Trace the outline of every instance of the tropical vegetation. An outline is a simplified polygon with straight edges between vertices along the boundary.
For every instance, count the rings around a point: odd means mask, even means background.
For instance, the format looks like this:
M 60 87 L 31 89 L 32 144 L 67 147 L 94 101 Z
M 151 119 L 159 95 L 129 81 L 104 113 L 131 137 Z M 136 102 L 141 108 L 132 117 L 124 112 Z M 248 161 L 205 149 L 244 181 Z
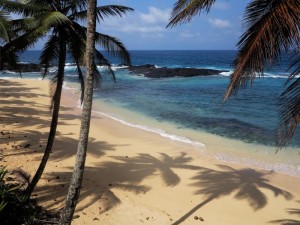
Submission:
M 46 221 L 49 222 L 57 220 L 57 214 L 43 209 L 37 205 L 35 201 L 26 199 L 23 195 L 23 191 L 24 187 L 28 184 L 29 180 L 29 176 L 25 172 L 20 170 L 14 171 L 9 171 L 4 167 L 0 167 L 0 218 L 1 224 L 40 224 Z
M 234 70 L 231 76 L 230 82 L 223 100 L 226 100 L 233 94 L 237 93 L 239 89 L 252 85 L 255 78 L 263 76 L 266 65 L 270 65 L 277 62 L 283 54 L 289 54 L 291 63 L 289 69 L 290 75 L 286 83 L 286 90 L 281 94 L 280 99 L 281 110 L 280 115 L 280 120 L 278 128 L 277 144 L 279 148 L 286 146 L 293 135 L 300 120 L 300 78 L 295 79 L 300 71 L 300 38 L 299 34 L 300 24 L 300 0 L 253 0 L 247 5 L 244 15 L 244 23 L 245 31 L 240 38 L 237 44 L 238 50 L 234 63 Z M 172 27 L 176 25 L 188 22 L 196 15 L 205 12 L 209 12 L 216 0 L 178 0 L 174 5 L 169 23 L 167 27 Z
M 2 52 L 15 55 L 19 52 L 26 50 L 43 38 L 48 38 L 42 50 L 40 57 L 40 64 L 44 66 L 43 77 L 49 74 L 49 67 L 54 64 L 58 64 L 57 71 L 52 75 L 50 86 L 52 118 L 48 139 L 44 155 L 37 171 L 25 193 L 29 197 L 40 178 L 43 172 L 51 152 L 56 132 L 59 114 L 61 96 L 64 77 L 64 71 L 67 55 L 73 59 L 77 69 L 78 78 L 81 85 L 82 95 L 82 100 L 84 87 L 84 77 L 82 67 L 84 64 L 86 41 L 86 28 L 80 23 L 86 19 L 87 13 L 87 1 L 74 1 L 68 0 L 60 1 L 52 0 L 47 2 L 39 0 L 29 0 L 21 2 L 17 2 L 6 0 L 0 2 L 0 9 L 4 11 L 16 13 L 22 15 L 24 19 L 14 20 L 10 23 L 15 24 L 13 30 L 16 35 L 3 46 Z M 95 37 L 96 43 L 103 49 L 108 52 L 111 56 L 119 58 L 126 65 L 130 64 L 129 54 L 121 42 L 117 39 L 111 36 L 96 32 Z M 96 8 L 97 18 L 98 21 L 102 20 L 109 16 L 121 16 L 132 10 L 131 8 L 118 5 L 101 6 Z M 96 65 L 102 65 L 114 78 L 114 73 L 108 60 L 104 56 L 100 50 L 96 50 L 95 55 L 96 63 L 93 70 L 95 74 L 94 79 L 99 81 L 101 75 Z

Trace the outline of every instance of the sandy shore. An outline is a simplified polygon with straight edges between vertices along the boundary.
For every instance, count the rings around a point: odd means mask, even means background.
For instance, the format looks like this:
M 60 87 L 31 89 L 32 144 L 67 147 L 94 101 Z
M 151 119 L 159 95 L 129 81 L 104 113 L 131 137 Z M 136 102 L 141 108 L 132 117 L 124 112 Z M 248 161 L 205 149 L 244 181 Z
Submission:
M 169 140 L 156 134 L 129 127 L 103 116 L 94 115 L 91 127 L 89 149 L 83 185 L 73 224 L 119 224 L 133 225 L 138 224 L 186 224 L 229 225 L 300 224 L 300 179 L 298 178 L 269 171 L 258 170 L 235 164 L 224 164 L 212 158 L 204 157 L 199 150 L 190 145 Z M 5 165 L 9 169 L 20 168 L 33 175 L 42 156 L 47 139 L 50 117 L 49 109 L 48 81 L 26 80 L 6 80 L 0 79 L 0 101 L 1 105 L 0 116 L 1 125 L 0 131 L 5 131 L 0 134 L 0 165 Z M 57 137 L 53 147 L 53 152 L 42 179 L 34 192 L 34 196 L 40 204 L 47 208 L 59 209 L 63 206 L 75 158 L 80 120 L 80 109 L 76 108 L 77 98 L 71 91 L 64 90 Z M 215 147 L 207 144 L 207 149 Z

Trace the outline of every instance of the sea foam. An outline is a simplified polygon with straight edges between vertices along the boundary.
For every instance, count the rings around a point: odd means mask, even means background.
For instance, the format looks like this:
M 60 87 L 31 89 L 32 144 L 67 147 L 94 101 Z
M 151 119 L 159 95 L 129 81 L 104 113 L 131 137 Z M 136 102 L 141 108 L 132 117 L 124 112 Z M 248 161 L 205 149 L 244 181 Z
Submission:
M 190 144 L 196 148 L 205 149 L 205 145 L 202 143 L 195 141 L 192 140 L 186 137 L 183 137 L 172 134 L 169 133 L 164 130 L 156 128 L 146 126 L 132 123 L 119 118 L 116 115 L 102 112 L 97 111 L 93 111 L 93 113 L 104 116 L 128 126 L 136 128 L 149 132 L 153 133 L 158 134 L 163 137 L 170 139 L 173 141 L 177 141 L 183 143 Z
M 260 169 L 268 171 L 271 171 L 296 177 L 300 177 L 300 166 L 291 165 L 283 163 L 272 163 L 264 161 L 262 161 L 258 159 L 254 159 L 242 157 L 231 156 L 221 153 L 219 153 L 215 155 L 216 159 L 222 162 L 240 164 L 240 165 L 244 165 Z

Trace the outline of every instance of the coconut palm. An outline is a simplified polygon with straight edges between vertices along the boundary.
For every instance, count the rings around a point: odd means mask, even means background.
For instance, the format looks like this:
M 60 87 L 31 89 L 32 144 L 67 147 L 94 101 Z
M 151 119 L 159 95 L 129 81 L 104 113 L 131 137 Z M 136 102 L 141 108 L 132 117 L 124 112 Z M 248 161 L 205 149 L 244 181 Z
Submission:
M 87 151 L 88 140 L 93 98 L 94 76 L 96 76 L 95 71 L 95 43 L 96 21 L 97 16 L 96 11 L 97 0 L 88 0 L 87 29 L 86 56 L 85 60 L 86 64 L 86 84 L 84 92 L 83 105 L 79 140 L 75 163 L 67 196 L 66 200 L 66 204 L 62 212 L 61 217 L 59 224 L 71 224 L 74 212 L 79 198 L 83 177 L 84 170 Z
M 16 67 L 17 63 L 17 55 L 15 54 L 8 54 L 8 52 L 6 51 L 4 51 L 3 46 L 4 45 L 10 42 L 11 38 L 14 36 L 11 28 L 12 26 L 12 21 L 9 16 L 8 12 L 2 11 L 0 11 L 0 70 L 4 69 L 3 68 L 4 63 L 11 65 Z
M 291 53 L 291 60 L 292 62 L 290 67 L 291 73 L 286 85 L 290 84 L 282 94 L 280 103 L 282 107 L 278 131 L 278 145 L 280 148 L 286 145 L 291 138 L 300 120 L 300 79 L 293 79 L 300 71 L 300 38 L 299 34 L 300 22 L 300 0 L 253 0 L 247 5 L 244 16 L 244 22 L 246 30 L 237 44 L 238 52 L 234 64 L 234 70 L 231 76 L 230 83 L 223 99 L 227 100 L 229 96 L 235 93 L 240 89 L 252 84 L 254 79 L 258 76 L 263 76 L 264 66 L 278 60 L 281 55 Z M 178 0 L 175 4 L 173 9 L 168 27 L 172 27 L 176 25 L 190 21 L 192 17 L 204 10 L 208 12 L 216 0 Z
M 50 84 L 51 103 L 52 117 L 49 135 L 44 155 L 37 171 L 31 183 L 25 193 L 29 197 L 40 178 L 43 172 L 49 157 L 55 137 L 59 113 L 61 95 L 64 77 L 64 70 L 67 54 L 73 59 L 77 67 L 78 78 L 82 88 L 82 97 L 84 88 L 84 80 L 82 70 L 82 65 L 84 65 L 84 59 L 86 43 L 86 28 L 78 22 L 86 21 L 87 11 L 87 0 L 69 0 L 60 1 L 54 0 L 45 1 L 39 0 L 29 0 L 21 3 L 4 0 L 0 4 L 2 8 L 16 13 L 20 13 L 27 17 L 28 24 L 26 28 L 20 31 L 19 35 L 5 46 L 6 49 L 13 52 L 26 50 L 35 43 L 42 38 L 48 38 L 42 50 L 40 57 L 40 64 L 44 66 L 43 76 L 47 76 L 49 67 L 54 63 L 58 63 L 57 70 L 51 79 Z M 126 64 L 130 64 L 129 54 L 126 49 L 119 40 L 113 37 L 96 32 L 95 37 L 96 43 L 111 55 L 120 59 Z M 124 6 L 114 5 L 96 7 L 97 21 L 102 20 L 109 16 L 122 16 L 133 9 Z M 99 50 L 95 50 L 95 55 L 96 63 L 105 66 L 108 72 L 114 76 L 110 63 Z M 95 65 L 94 69 L 95 75 L 95 80 L 99 80 L 100 74 Z

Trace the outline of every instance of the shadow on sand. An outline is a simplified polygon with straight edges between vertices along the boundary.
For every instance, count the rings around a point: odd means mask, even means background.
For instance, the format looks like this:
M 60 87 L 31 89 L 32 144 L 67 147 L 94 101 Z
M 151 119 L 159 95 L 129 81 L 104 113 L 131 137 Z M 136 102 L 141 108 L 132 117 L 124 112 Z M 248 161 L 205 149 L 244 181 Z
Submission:
M 206 168 L 201 168 L 197 175 L 193 178 L 196 182 L 192 185 L 200 188 L 194 193 L 205 196 L 206 200 L 205 200 L 197 205 L 175 222 L 174 221 L 173 225 L 178 225 L 184 221 L 195 212 L 199 209 L 213 200 L 214 200 L 227 195 L 234 194 L 234 198 L 241 200 L 246 200 L 254 210 L 262 209 L 267 203 L 267 198 L 261 189 L 265 189 L 273 192 L 275 196 L 282 196 L 288 200 L 292 198 L 292 195 L 288 192 L 276 187 L 269 184 L 265 176 L 273 172 L 267 172 L 265 173 L 256 171 L 252 169 L 244 169 L 238 170 L 228 166 L 219 165 L 220 170 L 214 170 Z
M 300 220 L 292 219 L 281 219 L 277 220 L 271 221 L 269 223 L 273 224 L 284 225 L 300 225 Z M 300 209 L 294 208 L 287 208 L 286 211 L 288 214 L 298 216 L 296 217 L 300 217 Z M 297 202 L 300 203 L 300 201 Z
M 246 200 L 254 210 L 262 209 L 267 203 L 267 198 L 262 190 L 265 189 L 273 192 L 275 196 L 282 196 L 290 200 L 292 196 L 290 193 L 271 185 L 265 177 L 268 173 L 264 173 L 249 169 L 243 169 L 239 170 L 226 166 L 219 166 L 220 170 L 216 170 L 190 165 L 192 158 L 188 157 L 183 153 L 175 157 L 168 156 L 162 152 L 159 158 L 154 157 L 149 154 L 140 154 L 135 157 L 124 157 L 119 156 L 111 157 L 111 161 L 107 161 L 92 167 L 87 166 L 85 170 L 84 181 L 80 197 L 81 199 L 88 198 L 87 204 L 81 206 L 76 210 L 81 210 L 95 202 L 100 201 L 101 207 L 99 214 L 105 212 L 121 202 L 120 198 L 114 193 L 114 190 L 120 189 L 139 194 L 148 192 L 152 187 L 146 186 L 141 183 L 150 176 L 160 176 L 166 186 L 171 187 L 177 185 L 180 181 L 180 177 L 175 173 L 173 169 L 185 169 L 194 170 L 198 174 L 192 178 L 195 182 L 192 185 L 198 189 L 195 194 L 204 196 L 207 199 L 197 205 L 175 222 L 173 224 L 180 224 L 200 208 L 210 202 L 223 196 L 234 194 L 234 197 L 239 200 Z M 0 93 L 12 98 L 5 99 L 1 108 L 0 122 L 7 125 L 12 123 L 16 126 L 24 127 L 29 121 L 40 128 L 49 127 L 49 120 L 40 119 L 42 114 L 47 115 L 50 119 L 48 105 L 37 104 L 33 101 L 23 101 L 22 96 L 33 98 L 38 96 L 32 93 L 30 88 L 23 87 L 19 82 L 6 81 L 0 80 L 0 86 L 6 86 L 10 85 L 9 91 L 0 90 Z M 67 188 L 72 172 L 57 172 L 43 175 L 48 181 L 47 185 L 40 186 L 35 190 L 35 194 L 42 198 L 49 200 L 52 206 L 56 205 L 59 201 L 63 200 L 67 192 Z M 26 136 L 32 136 L 35 144 L 32 144 L 25 152 L 17 150 L 11 154 L 29 154 L 38 151 L 42 151 L 47 139 L 48 134 L 37 131 L 30 131 L 25 128 L 22 133 L 1 136 L 0 142 L 9 143 L 13 141 L 22 141 L 24 146 L 27 142 Z M 58 161 L 65 158 L 74 156 L 77 146 L 77 141 L 69 136 L 69 134 L 58 134 L 55 143 L 51 157 Z M 90 138 L 89 145 L 89 153 L 94 157 L 101 157 L 108 151 L 113 151 L 118 146 L 102 141 L 96 141 L 96 139 Z M 64 124 L 67 120 L 77 119 L 76 116 L 69 114 L 61 114 L 59 119 L 60 124 Z M 279 220 L 271 222 L 283 225 L 292 225 L 299 224 L 299 221 L 289 220 Z M 11 114 L 12 110 L 20 110 L 19 105 L 22 106 L 22 114 Z M 299 209 L 289 209 L 291 214 L 299 213 Z M 62 107 L 60 111 L 69 110 L 69 108 Z M 64 148 L 68 145 L 68 149 Z
M 82 199 L 89 198 L 89 201 L 84 205 L 79 206 L 76 210 L 81 210 L 98 201 L 101 206 L 100 214 L 109 210 L 121 202 L 118 196 L 113 191 L 119 189 L 137 194 L 144 194 L 152 188 L 141 184 L 142 181 L 151 176 L 160 176 L 166 186 L 175 186 L 180 182 L 180 178 L 173 170 L 173 168 L 194 170 L 198 170 L 199 167 L 187 164 L 193 159 L 183 153 L 175 157 L 171 157 L 165 154 L 161 153 L 161 157 L 156 158 L 148 154 L 141 154 L 135 157 L 117 156 L 119 157 L 111 157 L 112 161 L 105 162 L 94 167 L 86 167 L 85 170 L 83 186 L 81 190 L 80 198 Z M 64 178 L 54 183 L 49 182 L 49 184 L 38 188 L 36 190 L 37 195 L 46 199 L 54 199 L 63 198 L 66 193 L 66 186 L 71 176 L 71 172 L 65 173 L 56 173 L 51 175 L 52 179 L 55 179 L 55 177 Z M 54 200 L 52 206 L 58 203 Z M 57 189 L 61 189 L 58 192 Z

